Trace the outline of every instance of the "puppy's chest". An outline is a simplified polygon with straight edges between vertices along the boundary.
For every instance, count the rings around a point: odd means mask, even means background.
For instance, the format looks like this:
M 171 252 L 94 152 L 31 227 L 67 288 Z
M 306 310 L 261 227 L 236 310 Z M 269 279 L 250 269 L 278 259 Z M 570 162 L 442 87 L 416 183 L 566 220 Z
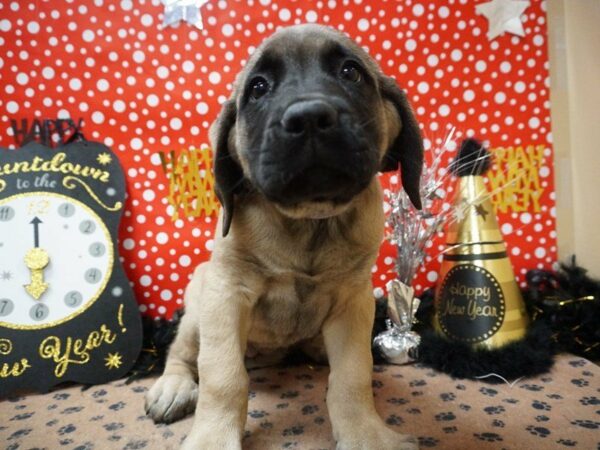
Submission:
M 250 342 L 264 348 L 277 348 L 288 347 L 300 341 L 314 337 L 319 333 L 323 322 L 331 307 L 332 298 L 319 283 L 309 277 L 288 275 L 284 275 L 269 279 L 265 292 L 258 300 L 253 310 L 253 316 L 249 338 Z

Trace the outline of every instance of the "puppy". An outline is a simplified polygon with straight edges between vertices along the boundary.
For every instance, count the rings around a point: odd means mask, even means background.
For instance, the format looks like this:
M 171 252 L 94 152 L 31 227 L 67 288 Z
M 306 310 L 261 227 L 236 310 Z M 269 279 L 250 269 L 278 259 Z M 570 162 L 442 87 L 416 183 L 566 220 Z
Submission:
M 210 133 L 215 155 L 216 192 L 223 207 L 218 223 L 219 234 L 210 261 L 198 266 L 184 296 L 186 311 L 167 359 L 165 371 L 146 396 L 146 411 L 157 422 L 172 422 L 195 410 L 194 424 L 182 447 L 186 449 L 239 449 L 246 419 L 249 378 L 245 366 L 245 355 L 268 355 L 296 345 L 315 355 L 326 355 L 331 369 L 326 400 L 338 449 L 417 449 L 414 439 L 389 430 L 376 412 L 372 392 L 371 330 L 374 318 L 371 272 L 383 236 L 384 220 L 381 189 L 375 174 L 400 168 L 403 186 L 415 206 L 420 207 L 419 188 L 423 151 L 419 129 L 404 94 L 392 79 L 385 76 L 366 52 L 346 36 L 330 28 L 316 25 L 301 25 L 279 30 L 257 49 L 237 78 L 231 98 L 226 102 Z

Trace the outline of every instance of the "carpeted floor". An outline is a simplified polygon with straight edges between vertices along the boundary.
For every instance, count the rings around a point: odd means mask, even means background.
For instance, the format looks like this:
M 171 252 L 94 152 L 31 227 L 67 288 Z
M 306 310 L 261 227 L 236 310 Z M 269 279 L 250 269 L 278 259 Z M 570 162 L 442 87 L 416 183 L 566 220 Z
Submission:
M 489 384 L 454 379 L 419 366 L 379 366 L 375 368 L 374 389 L 378 410 L 390 426 L 399 432 L 418 435 L 421 448 L 456 449 L 600 449 L 600 367 L 578 357 L 564 355 L 559 358 L 553 371 L 544 377 L 519 381 L 514 386 Z M 156 425 L 144 415 L 142 398 L 154 379 L 147 379 L 127 385 L 122 381 L 83 390 L 79 387 L 71 387 L 46 394 L 15 398 L 0 403 L 0 441 L 2 448 L 14 449 L 176 449 L 191 425 L 191 418 L 169 425 Z M 249 410 L 244 449 L 335 449 L 324 399 L 328 367 L 299 366 L 292 368 L 271 368 L 251 371 Z

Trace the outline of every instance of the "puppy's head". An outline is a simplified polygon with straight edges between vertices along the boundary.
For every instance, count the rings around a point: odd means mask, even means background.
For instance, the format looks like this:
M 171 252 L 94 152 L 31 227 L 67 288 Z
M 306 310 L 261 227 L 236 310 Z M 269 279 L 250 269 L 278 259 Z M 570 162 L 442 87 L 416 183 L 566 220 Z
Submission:
M 418 126 L 405 95 L 392 78 L 384 76 L 377 65 L 364 50 L 344 35 L 330 28 L 316 25 L 301 25 L 280 30 L 265 41 L 254 53 L 237 79 L 231 99 L 227 101 L 211 130 L 211 141 L 216 153 L 215 166 L 216 192 L 224 208 L 223 234 L 227 234 L 232 219 L 235 195 L 247 181 L 288 216 L 296 218 L 323 218 L 339 214 L 351 204 L 353 198 L 367 187 L 378 171 L 397 170 L 400 164 L 403 186 L 415 206 L 420 207 L 419 182 L 423 158 L 423 146 Z

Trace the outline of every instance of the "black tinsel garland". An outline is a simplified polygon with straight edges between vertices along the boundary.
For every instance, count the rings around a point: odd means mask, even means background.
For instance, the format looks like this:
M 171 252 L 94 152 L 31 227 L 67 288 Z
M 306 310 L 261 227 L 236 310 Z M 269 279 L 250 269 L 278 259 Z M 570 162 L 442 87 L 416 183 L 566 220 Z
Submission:
M 531 270 L 526 274 L 527 288 L 522 292 L 532 323 L 526 337 L 520 342 L 508 345 L 499 350 L 473 350 L 468 346 L 448 341 L 432 333 L 433 304 L 434 290 L 429 288 L 420 296 L 421 304 L 416 316 L 417 322 L 414 328 L 422 337 L 422 344 L 419 349 L 419 362 L 461 378 L 473 378 L 492 372 L 498 373 L 509 379 L 521 376 L 532 376 L 546 371 L 552 366 L 552 358 L 555 352 L 567 352 L 600 362 L 600 282 L 589 277 L 584 269 L 576 265 L 574 259 L 569 265 L 563 264 L 558 271 Z M 144 331 L 143 350 L 131 371 L 128 381 L 162 372 L 168 349 L 175 336 L 183 310 L 178 310 L 171 320 L 153 320 L 147 317 L 143 317 Z M 387 317 L 386 302 L 379 299 L 373 331 L 373 337 L 386 329 L 385 321 Z M 374 349 L 374 360 L 378 363 L 385 363 L 384 359 Z M 486 378 L 487 382 L 498 382 L 497 378 Z

